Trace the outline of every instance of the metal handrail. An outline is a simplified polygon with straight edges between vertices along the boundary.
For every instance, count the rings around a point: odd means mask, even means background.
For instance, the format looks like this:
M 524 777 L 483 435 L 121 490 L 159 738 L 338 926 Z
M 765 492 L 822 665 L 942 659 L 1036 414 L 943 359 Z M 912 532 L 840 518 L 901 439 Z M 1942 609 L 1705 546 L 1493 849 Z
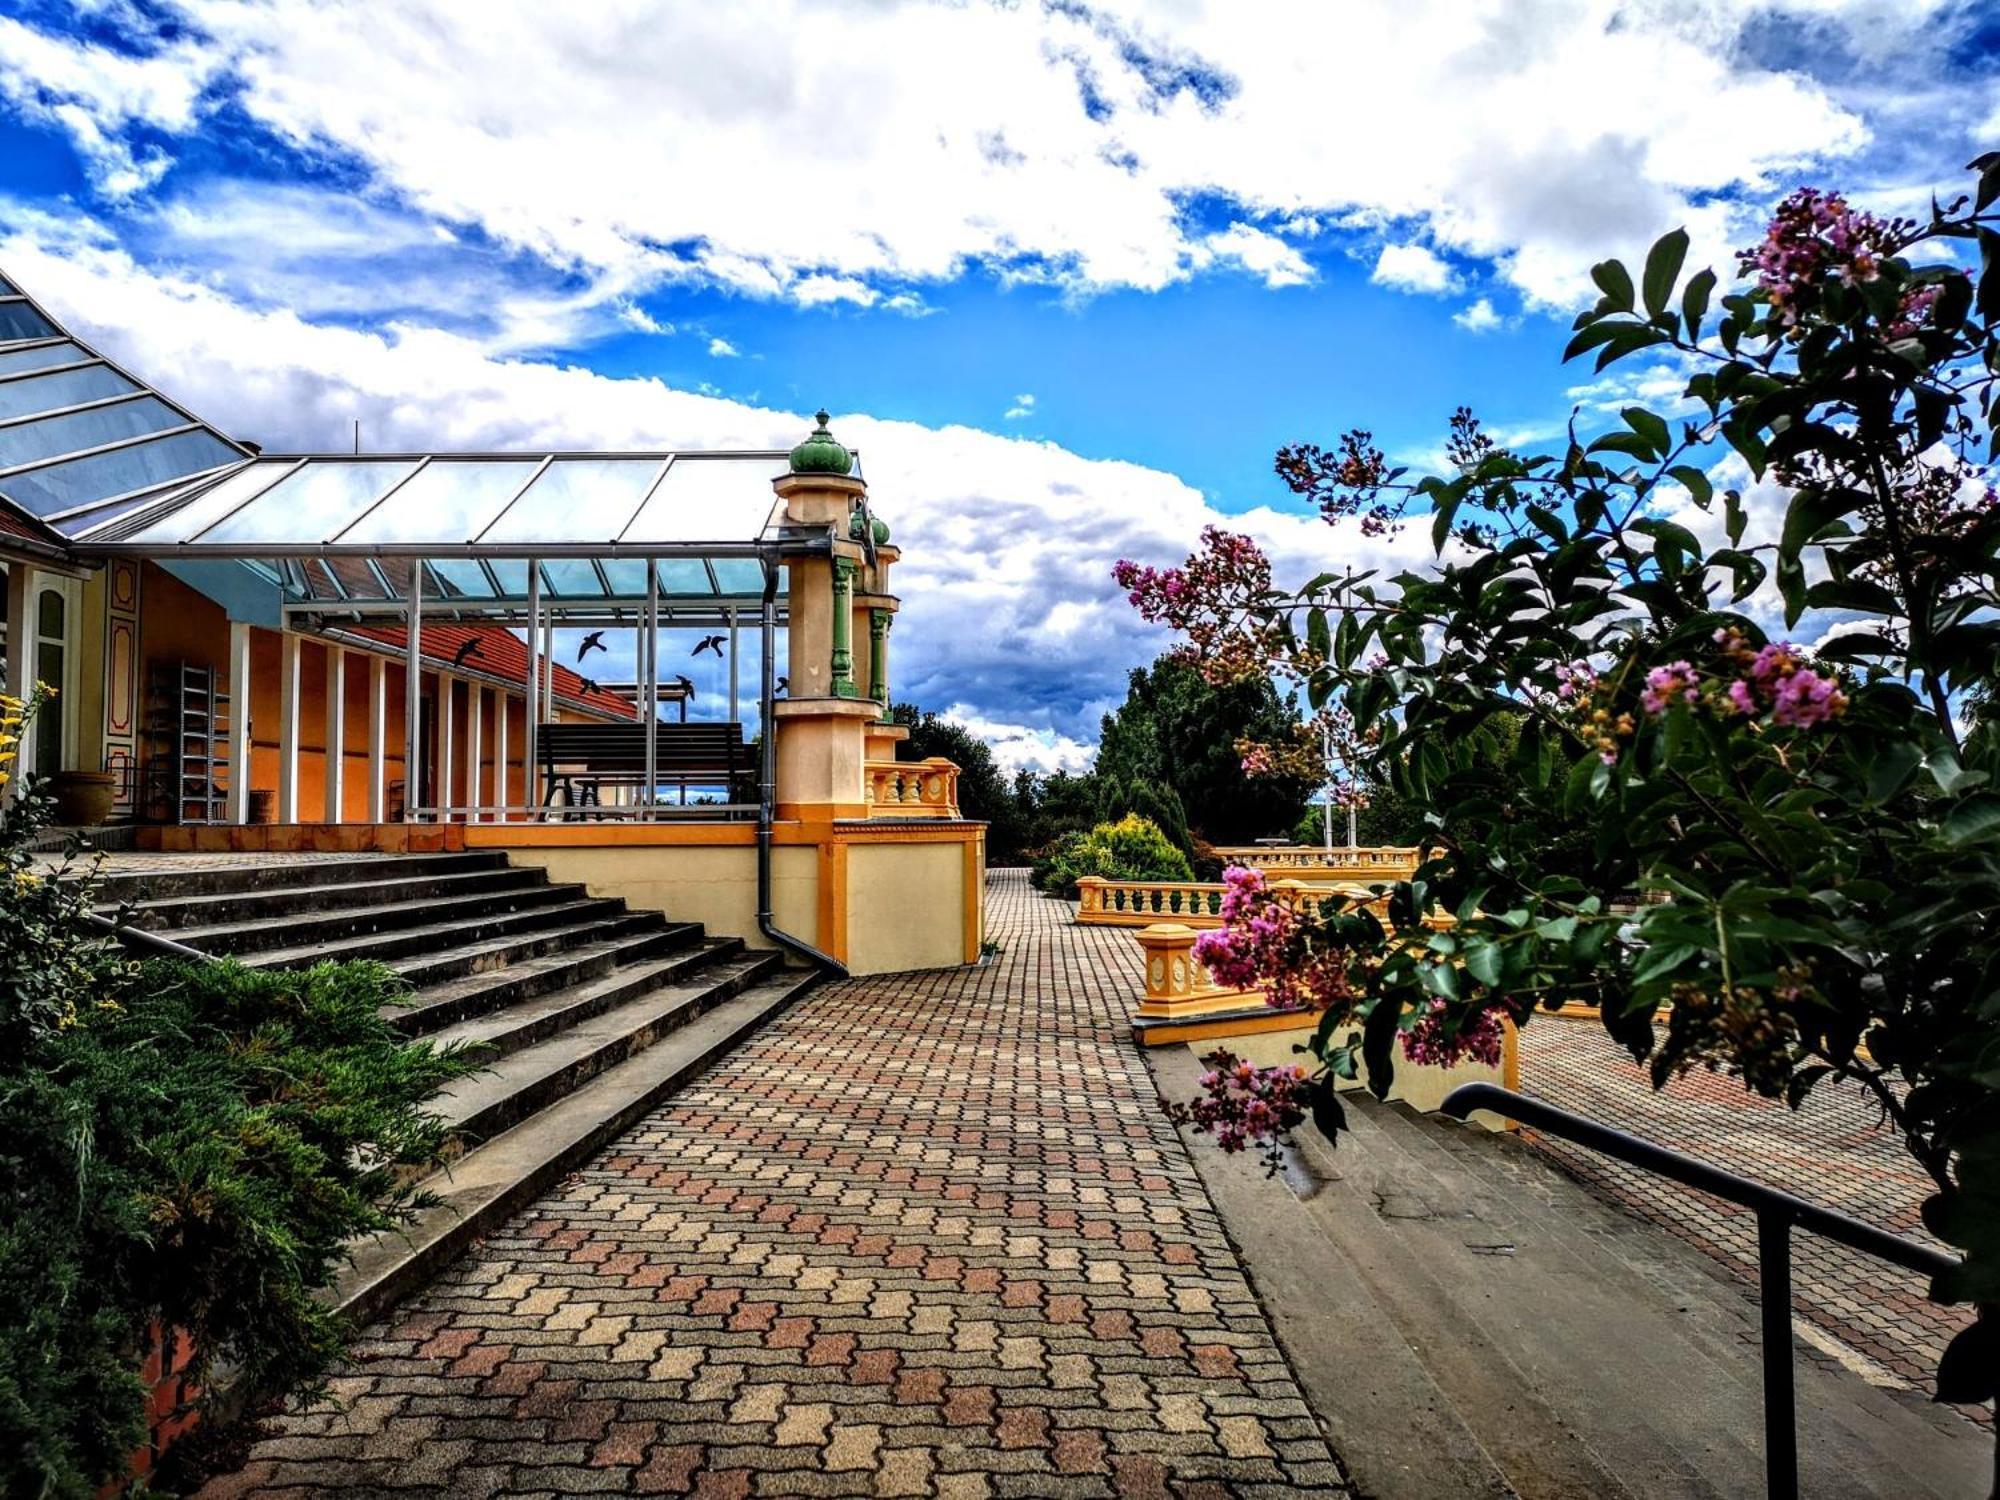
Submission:
M 1951 1255 L 1891 1234 L 1857 1219 L 1537 1099 L 1488 1083 L 1467 1083 L 1454 1088 L 1441 1103 L 1440 1112 L 1462 1121 L 1475 1110 L 1499 1115 L 1755 1211 L 1757 1217 L 1767 1485 L 1770 1500 L 1794 1500 L 1799 1492 L 1791 1313 L 1791 1228 L 1795 1226 L 1911 1271 L 1934 1276 L 1954 1269 L 1961 1263 Z
M 94 912 L 84 912 L 82 917 L 87 925 L 115 939 L 125 946 L 155 957 L 202 963 L 216 962 L 215 956 L 177 942 L 150 931 L 123 923 Z

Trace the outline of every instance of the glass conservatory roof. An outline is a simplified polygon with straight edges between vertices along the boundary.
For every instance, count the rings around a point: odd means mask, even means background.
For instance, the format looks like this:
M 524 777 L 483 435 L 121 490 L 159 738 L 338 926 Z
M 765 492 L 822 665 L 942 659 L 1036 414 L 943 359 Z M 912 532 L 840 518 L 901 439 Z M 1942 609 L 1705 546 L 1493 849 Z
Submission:
M 719 560 L 748 559 L 781 538 L 782 508 L 770 480 L 786 471 L 787 454 L 779 451 L 261 456 L 154 497 L 151 503 L 75 533 L 91 550 L 157 556 L 447 558 L 506 560 L 571 557 L 580 569 L 611 568 L 667 553 Z
M 0 276 L 0 496 L 67 536 L 157 502 L 161 495 L 245 461 L 249 451 L 118 367 L 66 331 L 4 276 Z

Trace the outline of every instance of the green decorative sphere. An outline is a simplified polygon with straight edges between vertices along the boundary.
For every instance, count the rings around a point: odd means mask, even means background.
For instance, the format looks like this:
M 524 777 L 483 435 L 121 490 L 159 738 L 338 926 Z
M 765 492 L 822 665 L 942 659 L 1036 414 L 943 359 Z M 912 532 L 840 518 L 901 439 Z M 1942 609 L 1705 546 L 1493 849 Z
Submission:
M 851 540 L 860 541 L 863 537 L 863 522 L 866 512 L 858 504 L 851 513 L 848 533 Z M 889 542 L 890 530 L 888 523 L 875 516 L 872 520 L 872 534 L 875 545 L 880 546 L 885 545 Z
M 824 474 L 846 476 L 851 472 L 853 461 L 849 450 L 833 438 L 827 426 L 829 415 L 823 408 L 817 414 L 817 426 L 807 439 L 790 452 L 790 471 L 795 474 Z

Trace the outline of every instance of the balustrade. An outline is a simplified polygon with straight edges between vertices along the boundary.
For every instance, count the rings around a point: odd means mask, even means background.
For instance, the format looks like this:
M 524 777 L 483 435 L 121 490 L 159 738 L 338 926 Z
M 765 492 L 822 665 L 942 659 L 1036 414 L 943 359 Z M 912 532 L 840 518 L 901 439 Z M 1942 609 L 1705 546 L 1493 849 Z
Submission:
M 866 761 L 866 767 L 870 818 L 915 818 L 956 819 L 961 816 L 957 795 L 959 768 L 947 758 L 934 757 L 921 761 Z
M 1146 927 L 1158 923 L 1176 923 L 1192 929 L 1211 929 L 1221 927 L 1221 901 L 1226 888 L 1222 883 L 1205 883 L 1115 880 L 1101 877 L 1081 877 L 1079 883 L 1078 925 Z M 1338 895 L 1370 903 L 1383 900 L 1360 884 L 1329 885 L 1318 881 L 1283 880 L 1272 882 L 1270 889 L 1279 902 L 1294 907 Z

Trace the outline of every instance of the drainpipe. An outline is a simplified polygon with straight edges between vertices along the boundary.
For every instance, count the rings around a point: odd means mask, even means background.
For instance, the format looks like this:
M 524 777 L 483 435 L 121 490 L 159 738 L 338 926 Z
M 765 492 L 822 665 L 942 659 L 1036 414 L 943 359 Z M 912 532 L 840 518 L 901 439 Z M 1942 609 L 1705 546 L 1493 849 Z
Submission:
M 761 603 L 761 666 L 759 788 L 757 839 L 757 904 L 756 919 L 759 931 L 768 939 L 834 976 L 845 978 L 849 972 L 844 964 L 775 925 L 772 908 L 772 858 L 775 799 L 775 598 L 779 572 L 774 554 L 767 552 L 760 557 L 765 574 Z

